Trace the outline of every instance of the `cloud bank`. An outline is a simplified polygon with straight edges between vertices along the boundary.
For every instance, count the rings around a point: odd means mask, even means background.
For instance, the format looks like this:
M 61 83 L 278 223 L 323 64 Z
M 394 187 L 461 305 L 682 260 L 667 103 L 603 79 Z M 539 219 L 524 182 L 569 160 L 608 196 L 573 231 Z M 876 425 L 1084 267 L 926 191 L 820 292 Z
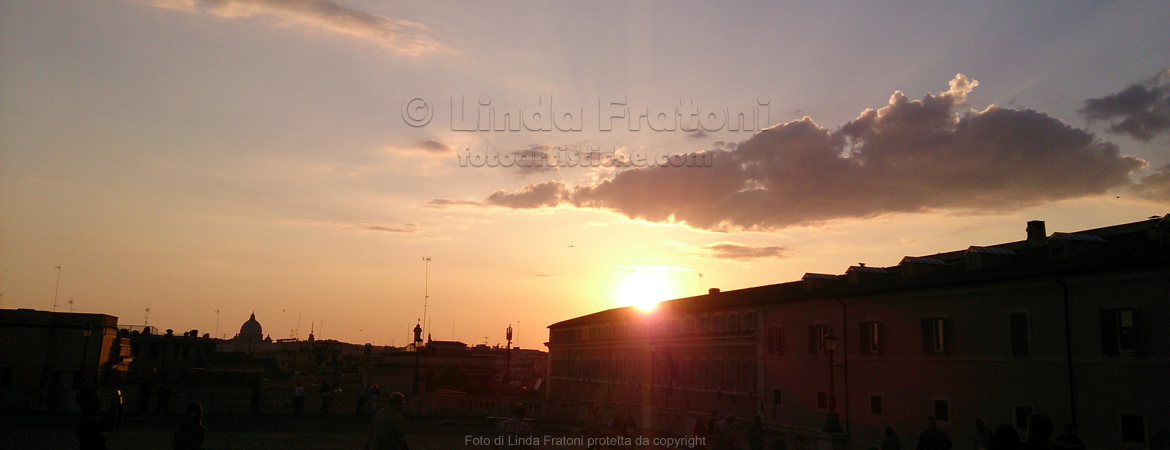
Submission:
M 191 11 L 199 11 L 225 18 L 276 18 L 282 26 L 307 28 L 364 39 L 380 45 L 394 52 L 413 56 L 450 50 L 429 36 L 430 29 L 421 24 L 403 20 L 397 20 L 348 7 L 328 0 L 154 0 L 153 4 L 159 7 Z
M 913 100 L 896 91 L 884 108 L 864 110 L 858 118 L 833 131 L 823 127 L 807 117 L 765 129 L 737 145 L 716 146 L 712 167 L 659 167 L 628 170 L 600 183 L 571 187 L 557 180 L 528 185 L 515 192 L 495 191 L 482 203 L 513 209 L 529 209 L 560 206 L 611 210 L 632 219 L 681 224 L 710 231 L 769 230 L 841 218 L 863 218 L 888 213 L 949 210 L 973 212 L 1010 210 L 1054 201 L 1102 194 L 1115 188 L 1132 186 L 1128 176 L 1146 165 L 1143 159 L 1120 155 L 1116 145 L 1096 139 L 1091 132 L 1069 126 L 1042 112 L 1001 108 L 994 105 L 982 111 L 957 112 L 978 82 L 958 73 L 947 91 Z

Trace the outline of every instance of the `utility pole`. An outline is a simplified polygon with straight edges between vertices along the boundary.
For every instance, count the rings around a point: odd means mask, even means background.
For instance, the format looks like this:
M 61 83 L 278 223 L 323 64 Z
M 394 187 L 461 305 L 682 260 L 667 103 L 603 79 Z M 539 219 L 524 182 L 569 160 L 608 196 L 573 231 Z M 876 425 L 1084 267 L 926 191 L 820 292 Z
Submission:
M 215 310 L 216 316 L 216 325 L 215 332 L 214 336 L 219 337 L 220 323 L 220 310 L 216 309 L 218 310 Z

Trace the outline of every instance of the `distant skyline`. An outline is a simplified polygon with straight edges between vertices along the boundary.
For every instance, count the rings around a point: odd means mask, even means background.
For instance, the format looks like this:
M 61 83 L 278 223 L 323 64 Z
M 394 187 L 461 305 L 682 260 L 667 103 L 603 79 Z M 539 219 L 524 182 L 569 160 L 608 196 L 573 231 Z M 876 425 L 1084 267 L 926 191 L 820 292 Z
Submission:
M 434 339 L 499 344 L 511 323 L 523 348 L 541 348 L 551 323 L 615 306 L 797 280 L 805 272 L 841 273 L 850 265 L 892 266 L 902 258 L 1023 239 L 1027 220 L 1045 220 L 1049 231 L 1076 231 L 1170 213 L 1170 47 L 1164 40 L 1170 13 L 1163 2 L 1092 3 L 1040 2 L 955 4 L 818 2 L 814 4 L 614 3 L 565 4 L 274 0 L 116 0 L 74 3 L 12 0 L 0 12 L 0 307 L 51 310 L 60 265 L 59 309 L 116 315 L 122 324 L 141 324 L 148 306 L 152 326 L 214 333 L 218 309 L 221 334 L 234 335 L 253 310 L 272 339 L 289 337 L 300 315 L 302 338 L 324 321 L 324 339 L 404 345 L 423 311 L 425 256 L 430 256 L 428 314 Z M 747 105 L 767 108 L 768 131 L 655 131 L 648 126 L 601 131 L 599 96 L 623 95 L 629 105 Z M 581 145 L 625 152 L 714 154 L 711 168 L 528 167 L 461 167 L 457 150 L 538 151 Z M 499 107 L 536 105 L 546 94 L 554 105 L 582 105 L 581 131 L 454 131 L 450 112 L 453 95 Z M 434 103 L 434 117 L 423 127 L 405 123 L 403 102 L 422 96 Z

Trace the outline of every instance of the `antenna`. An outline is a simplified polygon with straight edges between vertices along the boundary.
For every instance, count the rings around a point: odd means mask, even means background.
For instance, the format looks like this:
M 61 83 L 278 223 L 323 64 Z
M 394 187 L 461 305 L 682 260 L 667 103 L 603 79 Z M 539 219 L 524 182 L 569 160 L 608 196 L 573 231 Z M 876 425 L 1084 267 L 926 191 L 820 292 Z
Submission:
M 71 299 L 69 301 L 68 299 L 69 308 L 69 312 L 72 313 L 73 311 L 73 307 L 74 301 L 75 300 Z
M 421 258 L 425 262 L 424 281 L 424 310 L 422 320 L 421 322 L 423 327 L 428 327 L 427 318 L 427 307 L 429 296 L 429 262 L 431 261 L 431 257 L 425 256 Z
M 58 299 L 59 285 L 61 273 L 61 266 L 54 266 L 57 270 L 57 275 L 54 295 L 53 308 L 53 312 L 55 312 L 58 306 Z
M 218 310 L 215 310 L 216 317 L 216 321 L 215 336 L 219 336 L 220 324 L 220 310 L 216 309 Z
M 150 309 L 151 308 L 147 307 L 145 309 L 144 326 L 148 326 L 149 315 Z
M 703 291 L 702 290 L 702 280 L 703 274 L 697 272 L 698 278 L 699 290 L 699 294 L 701 295 Z

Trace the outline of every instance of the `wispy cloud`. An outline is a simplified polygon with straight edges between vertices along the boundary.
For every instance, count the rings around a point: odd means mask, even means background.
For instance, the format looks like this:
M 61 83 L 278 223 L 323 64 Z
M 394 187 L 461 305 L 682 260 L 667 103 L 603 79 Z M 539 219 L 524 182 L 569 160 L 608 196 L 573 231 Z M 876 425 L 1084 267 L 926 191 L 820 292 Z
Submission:
M 408 234 L 420 231 L 419 225 L 415 223 L 407 223 L 394 225 L 390 224 L 364 223 L 340 222 L 308 221 L 299 220 L 284 222 L 289 224 L 298 225 L 318 226 L 342 228 L 346 228 L 363 231 L 391 233 L 399 233 Z
M 731 259 L 745 261 L 760 258 L 780 258 L 784 257 L 785 248 L 777 246 L 754 247 L 730 242 L 720 242 L 702 247 L 707 251 L 709 256 L 721 259 Z
M 481 202 L 476 201 L 443 199 L 433 199 L 423 206 L 423 207 L 438 209 L 446 209 L 455 206 L 482 206 Z
M 262 18 L 275 19 L 278 25 L 317 30 L 364 39 L 382 46 L 394 52 L 414 56 L 430 53 L 451 51 L 450 49 L 430 36 L 430 30 L 423 24 L 402 20 L 398 20 L 349 7 L 329 0 L 152 0 L 152 4 L 158 7 L 211 14 L 223 18 Z
M 691 272 L 696 271 L 693 269 L 672 265 L 659 266 L 649 265 L 617 265 L 614 269 L 613 273 L 618 274 L 641 273 L 668 273 Z

